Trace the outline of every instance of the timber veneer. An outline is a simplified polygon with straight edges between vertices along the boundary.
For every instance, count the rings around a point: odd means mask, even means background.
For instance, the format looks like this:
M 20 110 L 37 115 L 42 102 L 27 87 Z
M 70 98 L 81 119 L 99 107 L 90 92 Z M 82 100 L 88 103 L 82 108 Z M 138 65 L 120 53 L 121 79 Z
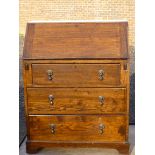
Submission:
M 27 153 L 34 153 L 39 149 L 43 147 L 99 147 L 114 148 L 118 150 L 122 153 L 128 154 L 129 148 L 128 138 L 129 120 L 129 64 L 128 59 L 127 22 L 120 21 L 114 22 L 89 22 L 29 22 L 27 25 L 24 47 L 23 62 L 23 72 L 25 92 L 25 106 L 27 126 Z

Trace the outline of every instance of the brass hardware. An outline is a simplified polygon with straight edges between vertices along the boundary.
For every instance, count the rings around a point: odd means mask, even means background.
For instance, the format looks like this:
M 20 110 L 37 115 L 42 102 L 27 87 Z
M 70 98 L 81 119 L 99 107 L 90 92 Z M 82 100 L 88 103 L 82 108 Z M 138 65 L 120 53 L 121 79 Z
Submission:
M 104 104 L 104 98 L 105 100 L 104 96 L 99 96 L 99 100 L 101 106 L 102 105 Z
M 100 124 L 99 127 L 100 134 L 103 134 L 105 126 L 102 124 Z
M 29 70 L 29 64 L 25 64 L 25 70 Z
M 48 79 L 51 80 L 53 79 L 52 75 L 53 77 L 53 71 L 51 70 L 49 70 L 47 71 L 48 75 Z
M 103 80 L 104 78 L 104 70 L 99 70 L 98 72 L 99 80 Z
M 50 104 L 53 105 L 54 103 L 54 96 L 53 95 L 49 95 L 49 98 L 48 96 Z
M 50 124 L 51 132 L 53 135 L 55 132 L 56 125 L 54 124 Z

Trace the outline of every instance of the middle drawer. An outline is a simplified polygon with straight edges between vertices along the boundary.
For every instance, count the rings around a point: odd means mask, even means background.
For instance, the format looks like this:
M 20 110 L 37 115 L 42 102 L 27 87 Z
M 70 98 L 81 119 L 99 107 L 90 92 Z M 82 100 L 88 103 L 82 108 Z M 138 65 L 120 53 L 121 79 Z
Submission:
M 126 89 L 124 88 L 27 88 L 28 110 L 29 114 L 82 114 L 93 114 L 112 113 L 126 113 L 127 109 L 126 98 Z

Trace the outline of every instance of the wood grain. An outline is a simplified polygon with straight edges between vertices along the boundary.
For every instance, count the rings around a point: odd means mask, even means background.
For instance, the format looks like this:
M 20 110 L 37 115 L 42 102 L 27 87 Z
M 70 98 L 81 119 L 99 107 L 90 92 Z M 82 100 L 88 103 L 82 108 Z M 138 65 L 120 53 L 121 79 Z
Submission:
M 94 86 L 99 87 L 111 85 L 117 86 L 115 85 L 120 85 L 120 64 L 32 64 L 33 84 L 36 85 L 46 85 L 56 87 L 63 87 L 65 86 L 70 87 L 68 86 L 77 87 L 92 87 Z M 48 80 L 48 76 L 47 72 L 48 70 L 52 70 L 53 72 L 53 78 L 52 80 Z M 104 72 L 104 78 L 103 80 L 99 80 L 99 70 L 103 70 Z
M 32 40 L 29 39 L 29 44 L 25 44 L 24 49 L 24 59 L 54 59 L 83 58 L 122 58 L 127 59 L 127 50 L 126 46 L 127 42 L 126 35 L 126 29 L 123 28 L 128 26 L 126 22 L 117 23 L 60 23 L 28 23 L 27 28 L 28 26 L 27 33 L 28 35 L 33 30 L 28 28 L 34 25 L 33 36 L 31 34 Z
M 124 115 L 127 111 L 126 96 L 126 89 L 124 88 L 91 88 L 93 89 L 87 88 L 27 88 L 28 102 L 28 110 L 29 114 L 94 114 L 113 113 L 111 114 L 124 113 Z M 49 95 L 53 95 L 54 97 L 53 105 L 50 104 L 48 97 Z M 104 97 L 103 106 L 99 100 L 99 96 L 103 96 Z
M 27 138 L 26 149 L 28 153 L 36 153 L 40 148 L 45 147 L 98 147 L 115 148 L 121 153 L 128 154 L 129 148 L 128 140 L 129 120 L 129 95 L 130 91 L 128 51 L 128 22 L 120 22 L 112 23 L 108 22 L 96 23 L 92 22 L 86 23 L 77 23 L 72 22 L 68 23 L 28 23 L 24 45 L 23 64 L 24 90 L 25 106 L 27 128 Z M 99 80 L 98 70 L 104 70 L 104 80 Z M 53 80 L 48 79 L 47 70 L 53 70 Z M 54 98 L 53 105 L 49 104 L 48 96 L 53 94 Z M 99 125 L 104 124 L 105 126 L 103 134 L 100 134 Z M 98 96 L 104 96 L 104 103 L 101 107 Z M 53 135 L 49 124 L 54 124 L 56 128 Z
M 49 141 L 30 141 L 28 140 L 26 144 L 27 147 L 26 148 L 27 153 L 36 153 L 41 149 L 45 147 L 51 148 L 62 147 L 68 147 L 66 148 L 70 147 L 79 148 L 79 147 L 81 148 L 85 147 L 88 148 L 92 147 L 90 148 L 103 148 L 116 149 L 118 150 L 120 154 L 125 155 L 129 155 L 129 150 L 130 146 L 128 142 L 124 142 L 120 143 L 116 142 L 112 143 L 114 142 L 97 142 L 99 143 L 95 142 L 94 143 L 90 142 L 92 143 L 82 142 L 66 142 L 68 141 L 64 142 L 59 142 L 59 143 L 52 141 L 53 142 Z
M 57 59 L 53 60 L 48 59 L 44 60 L 45 59 L 41 60 L 35 59 L 36 60 L 31 59 L 30 61 L 30 59 L 26 60 L 28 59 L 23 59 L 24 64 L 25 63 L 38 64 L 121 64 L 128 63 L 128 60 L 120 59 L 69 59 L 61 60 Z
M 78 115 L 80 116 L 72 115 L 54 115 L 52 116 L 29 116 L 30 129 L 30 139 L 32 140 L 51 141 L 59 142 L 64 141 L 74 141 L 93 142 L 124 142 L 126 139 L 126 126 L 127 116 L 112 116 L 88 115 L 90 116 L 84 115 Z M 99 126 L 100 124 L 104 124 L 105 128 L 103 134 L 100 134 Z M 50 124 L 54 124 L 55 126 L 55 132 L 56 133 L 52 134 L 50 126 Z

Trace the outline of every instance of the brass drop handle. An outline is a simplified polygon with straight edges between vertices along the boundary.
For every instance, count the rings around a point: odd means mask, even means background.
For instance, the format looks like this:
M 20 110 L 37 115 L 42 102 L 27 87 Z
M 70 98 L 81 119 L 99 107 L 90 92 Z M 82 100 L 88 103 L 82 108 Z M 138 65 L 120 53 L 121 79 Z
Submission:
M 103 80 L 104 78 L 104 70 L 99 70 L 98 73 L 99 80 Z
M 105 133 L 104 132 L 105 127 L 104 124 L 100 124 L 99 127 L 99 133 L 101 134 Z
M 56 125 L 54 124 L 50 124 L 51 132 L 53 135 L 55 133 Z
M 99 96 L 99 101 L 100 105 L 103 105 L 104 103 L 105 97 L 103 96 Z
M 53 105 L 54 103 L 54 96 L 52 95 L 50 95 L 48 96 L 50 104 Z
M 47 72 L 48 76 L 48 79 L 51 80 L 53 79 L 52 75 L 53 77 L 53 71 L 52 70 L 48 70 Z

